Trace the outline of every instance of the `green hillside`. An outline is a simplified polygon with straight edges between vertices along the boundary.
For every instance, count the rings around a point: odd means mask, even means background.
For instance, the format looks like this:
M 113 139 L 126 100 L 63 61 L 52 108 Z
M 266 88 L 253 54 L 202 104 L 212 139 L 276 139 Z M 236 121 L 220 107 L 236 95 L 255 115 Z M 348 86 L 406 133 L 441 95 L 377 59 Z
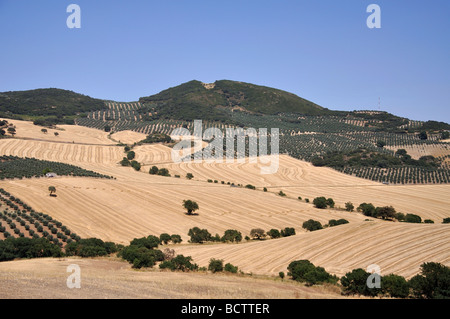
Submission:
M 97 99 L 71 91 L 53 88 L 39 89 L 23 91 L 4 92 L 0 93 L 0 113 L 4 115 L 46 116 L 52 116 L 61 118 L 68 116 L 74 116 L 81 113 L 104 109 L 105 105 L 103 100 Z
M 152 109 L 157 113 L 159 118 L 168 118 L 182 120 L 200 119 L 227 122 L 231 119 L 230 111 L 236 108 L 245 111 L 258 114 L 275 114 L 286 112 L 308 115 L 324 115 L 328 114 L 328 110 L 309 101 L 301 98 L 291 93 L 276 89 L 247 83 L 226 80 L 216 81 L 215 83 L 206 85 L 199 81 L 194 80 L 166 90 L 154 95 L 140 98 L 139 102 Z

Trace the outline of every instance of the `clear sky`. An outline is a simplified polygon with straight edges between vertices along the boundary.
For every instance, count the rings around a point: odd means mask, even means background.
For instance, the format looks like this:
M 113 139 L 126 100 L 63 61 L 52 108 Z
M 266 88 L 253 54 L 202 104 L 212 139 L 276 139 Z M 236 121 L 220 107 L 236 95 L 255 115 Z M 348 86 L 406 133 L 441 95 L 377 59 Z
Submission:
M 70 90 L 97 98 L 125 101 L 136 101 L 139 97 L 149 95 L 194 79 L 204 82 L 226 79 L 246 82 L 273 87 L 291 92 L 332 110 L 378 109 L 378 99 L 382 98 L 380 109 L 416 120 L 434 120 L 450 122 L 450 0 L 418 0 L 314 0 L 302 1 L 230 0 L 224 1 L 174 0 L 166 1 L 136 0 L 127 1 L 103 0 L 0 0 L 0 91 L 22 90 L 53 87 Z M 69 29 L 66 24 L 67 6 L 73 2 L 81 7 L 81 29 Z M 367 6 L 373 3 L 381 7 L 381 29 L 367 28 Z

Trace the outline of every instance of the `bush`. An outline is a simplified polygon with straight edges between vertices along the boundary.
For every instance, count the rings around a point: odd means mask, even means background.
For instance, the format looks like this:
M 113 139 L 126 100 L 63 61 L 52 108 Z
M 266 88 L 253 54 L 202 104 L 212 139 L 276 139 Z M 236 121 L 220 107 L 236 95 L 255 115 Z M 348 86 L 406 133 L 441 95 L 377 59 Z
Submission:
M 110 242 L 105 242 L 100 239 L 94 238 L 87 239 L 81 239 L 78 241 L 74 241 L 66 245 L 65 249 L 68 256 L 74 256 L 89 257 L 104 256 L 113 253 L 117 251 L 117 247 L 114 243 Z
M 323 229 L 323 228 L 320 222 L 311 219 L 309 220 L 304 222 L 302 226 L 305 229 L 309 231 L 313 231 Z
M 133 239 L 130 243 L 130 245 L 132 245 L 140 247 L 144 247 L 148 249 L 150 249 L 157 248 L 160 243 L 160 239 L 158 237 L 151 235 L 150 235 L 147 237 L 137 238 Z
M 450 217 L 446 217 L 448 218 L 444 218 L 442 223 L 447 224 L 445 223 L 450 223 Z
M 328 198 L 326 201 L 327 206 L 331 208 L 334 208 L 335 204 L 334 200 L 332 198 Z
M 230 230 L 226 230 L 222 238 L 221 237 L 221 241 L 226 242 L 238 242 L 242 241 L 242 233 L 236 230 L 228 229 Z
M 346 211 L 353 212 L 354 210 L 354 205 L 350 202 L 349 202 L 345 203 L 345 205 Z
M 405 219 L 404 221 L 410 223 L 421 223 L 422 221 L 420 216 L 413 214 L 406 214 Z
M 332 275 L 325 271 L 325 269 L 321 267 L 317 267 L 308 260 L 298 260 L 290 263 L 288 267 L 288 275 L 292 277 L 293 280 L 301 282 L 305 282 L 309 286 L 322 283 L 337 283 L 337 277 Z
M 15 238 L 9 236 L 11 236 L 8 232 L 4 232 L 5 240 L 0 240 L 0 261 L 5 261 L 12 260 L 18 258 L 32 258 L 55 257 L 61 257 L 63 254 L 60 247 L 51 243 L 48 239 L 44 238 L 23 238 L 25 237 Z
M 211 240 L 212 239 L 212 235 L 205 229 L 201 229 L 198 227 L 194 227 L 189 230 L 188 235 L 189 236 L 191 237 L 190 242 L 193 243 L 203 243 Z
M 407 298 L 409 294 L 409 287 L 408 283 L 404 277 L 393 274 L 381 277 L 381 284 L 382 292 L 389 295 L 394 298 Z
M 286 227 L 285 229 L 281 230 L 281 235 L 282 237 L 286 237 L 291 236 L 296 234 L 295 230 L 294 228 Z
M 374 217 L 385 219 L 391 219 L 395 218 L 396 214 L 396 210 L 391 206 L 386 206 L 382 207 L 377 207 L 375 210 Z
M 365 271 L 364 269 L 359 268 L 345 274 L 340 280 L 341 284 L 343 288 L 343 294 L 348 295 L 354 295 L 356 294 L 368 296 L 376 296 L 381 290 L 377 288 L 369 288 L 367 285 L 367 279 L 371 274 Z
M 325 209 L 327 206 L 327 199 L 324 197 L 317 197 L 313 200 L 313 204 L 314 204 L 316 208 L 323 209 Z
M 440 264 L 441 263 L 430 262 L 421 264 L 421 273 L 411 278 L 408 282 L 412 292 L 412 294 L 415 298 L 438 299 L 446 299 L 450 298 L 450 267 Z
M 190 271 L 198 269 L 198 265 L 191 262 L 192 261 L 192 257 L 188 256 L 186 257 L 182 255 L 177 255 L 176 257 L 170 260 L 164 261 L 159 265 L 160 270 L 161 269 L 168 269 L 173 271 L 177 270 L 185 272 L 186 271 Z
M 159 239 L 161 243 L 163 243 L 167 245 L 171 240 L 171 236 L 169 234 L 165 233 L 162 234 L 161 233 Z
M 226 265 L 225 263 L 224 270 L 225 272 L 236 273 L 237 273 L 238 269 L 238 267 L 231 264 L 232 263 L 227 263 Z
M 329 220 L 328 224 L 330 228 L 331 227 L 336 226 L 349 223 L 347 220 L 343 219 L 336 220 L 332 219 L 333 220 Z
M 272 238 L 280 238 L 281 236 L 281 234 L 279 230 L 275 229 L 272 229 L 268 231 L 267 234 L 268 235 Z
M 358 206 L 357 211 L 362 212 L 365 216 L 374 217 L 375 213 L 376 213 L 376 209 L 373 204 L 369 203 L 363 203 Z
M 208 270 L 214 273 L 223 271 L 223 260 L 220 260 L 212 258 L 209 263 L 208 268 Z

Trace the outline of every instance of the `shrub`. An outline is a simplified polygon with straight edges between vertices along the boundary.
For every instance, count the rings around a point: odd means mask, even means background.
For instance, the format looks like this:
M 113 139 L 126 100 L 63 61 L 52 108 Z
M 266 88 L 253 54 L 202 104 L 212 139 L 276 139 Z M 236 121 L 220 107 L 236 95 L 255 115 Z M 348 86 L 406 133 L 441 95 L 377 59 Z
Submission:
M 173 244 L 177 244 L 182 242 L 182 240 L 181 236 L 177 234 L 173 234 L 172 236 L 171 234 L 171 240 Z
M 434 262 L 430 262 L 428 263 L 424 263 L 420 266 L 421 270 L 421 273 L 411 278 L 408 283 L 412 291 L 412 295 L 416 298 L 437 299 L 446 299 L 450 298 L 450 267 Z
M 409 294 L 409 287 L 408 283 L 404 277 L 393 274 L 381 277 L 381 284 L 382 292 L 389 295 L 394 298 L 407 298 Z
M 212 238 L 211 234 L 205 229 L 201 229 L 198 227 L 194 227 L 189 230 L 188 235 L 189 236 L 191 237 L 190 242 L 193 243 L 203 243 L 211 240 Z
M 358 206 L 357 211 L 362 212 L 365 216 L 369 216 L 372 217 L 375 215 L 376 209 L 373 204 L 369 203 L 363 203 Z
M 281 189 L 278 194 L 279 196 L 283 197 L 287 196 Z
M 267 234 L 268 235 L 272 238 L 280 238 L 281 236 L 281 234 L 279 230 L 275 229 L 272 229 L 268 231 Z
M 192 173 L 187 173 L 186 176 L 186 178 L 190 180 L 194 177 Z
M 236 273 L 237 273 L 238 269 L 238 267 L 231 264 L 232 263 L 227 263 L 226 265 L 225 263 L 224 270 L 225 272 Z
M 331 227 L 340 225 L 350 223 L 347 220 L 343 219 L 336 220 L 332 219 L 333 220 L 329 220 L 328 225 Z
M 223 260 L 220 260 L 212 258 L 209 263 L 208 268 L 208 270 L 214 273 L 223 271 Z
M 448 218 L 444 218 L 442 223 L 447 224 L 445 223 L 450 223 L 450 217 L 446 217 Z
M 304 222 L 302 226 L 305 229 L 309 231 L 313 231 L 323 229 L 323 228 L 320 222 L 311 219 L 309 220 Z
M 154 175 L 156 175 L 157 174 L 159 170 L 157 166 L 152 166 L 149 171 L 149 174 Z
M 248 184 L 244 187 L 246 188 L 254 190 L 256 189 L 256 187 L 250 184 Z
M 313 200 L 313 204 L 314 204 L 316 208 L 323 209 L 325 209 L 327 206 L 327 199 L 324 197 L 317 197 Z
M 241 232 L 237 231 L 238 230 L 228 229 L 230 230 L 226 230 L 222 238 L 221 237 L 221 241 L 226 242 L 238 242 L 242 241 L 242 236 Z
M 281 230 L 281 235 L 282 237 L 286 237 L 291 236 L 296 234 L 295 230 L 294 228 L 286 227 L 285 229 Z
M 325 271 L 325 269 L 321 267 L 317 267 L 307 260 L 298 260 L 290 263 L 288 267 L 288 275 L 292 277 L 293 280 L 301 282 L 305 282 L 309 286 L 326 282 L 333 283 L 337 283 L 337 277 L 332 275 Z
M 385 219 L 391 219 L 395 218 L 396 214 L 396 213 L 395 209 L 391 206 L 385 206 L 383 207 L 377 207 L 375 210 L 374 217 Z
M 345 202 L 345 207 L 346 211 L 353 212 L 354 210 L 354 206 L 351 202 L 347 202 L 346 204 Z
M 130 242 L 130 246 L 133 245 L 139 247 L 144 247 L 148 249 L 152 249 L 158 247 L 159 243 L 160 245 L 160 240 L 158 237 L 151 235 L 147 236 L 149 237 L 136 238 L 134 239 Z
M 334 208 L 335 204 L 334 200 L 332 198 L 328 198 L 326 201 L 327 206 L 331 208 Z
M 369 288 L 367 285 L 367 279 L 371 274 L 367 272 L 361 268 L 359 268 L 345 274 L 340 280 L 341 284 L 343 288 L 343 294 L 348 295 L 354 295 L 356 294 L 368 296 L 376 296 L 381 290 L 377 288 Z
M 410 223 L 421 223 L 422 221 L 420 216 L 413 214 L 406 214 L 405 219 L 404 221 Z
M 166 233 L 162 233 L 159 238 L 161 243 L 163 243 L 167 245 L 171 240 L 171 236 L 170 235 Z
M 433 224 L 434 224 L 434 221 L 430 219 L 426 219 L 425 218 L 424 223 Z
M 173 271 L 177 270 L 185 272 L 186 271 L 190 271 L 198 269 L 198 265 L 191 262 L 192 261 L 192 257 L 188 256 L 186 257 L 182 255 L 177 255 L 176 257 L 170 260 L 164 261 L 159 265 L 160 270 L 161 269 L 168 269 Z

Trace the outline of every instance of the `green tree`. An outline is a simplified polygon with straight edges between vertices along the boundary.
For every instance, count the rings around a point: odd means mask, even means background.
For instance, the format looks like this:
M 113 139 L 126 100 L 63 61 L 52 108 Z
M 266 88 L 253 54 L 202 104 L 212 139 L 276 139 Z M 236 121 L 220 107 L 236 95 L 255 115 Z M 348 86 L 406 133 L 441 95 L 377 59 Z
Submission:
M 374 205 L 370 203 L 363 203 L 358 206 L 357 211 L 361 212 L 366 216 L 372 217 L 375 215 L 376 211 L 376 209 Z
M 354 210 L 354 205 L 350 202 L 349 202 L 345 203 L 345 205 L 346 211 L 353 212 Z
M 325 209 L 327 206 L 327 199 L 324 197 L 317 197 L 313 200 L 313 204 L 314 204 L 316 208 L 323 209 Z
M 194 227 L 189 230 L 188 235 L 191 239 L 190 240 L 191 243 L 203 243 L 209 241 L 211 241 L 212 237 L 212 235 L 205 229 L 201 229 L 198 227 Z
M 359 268 L 345 274 L 340 280 L 341 284 L 343 288 L 343 293 L 346 295 L 354 295 L 356 294 L 368 296 L 376 296 L 380 292 L 380 288 L 369 288 L 367 284 L 367 280 L 371 274 L 365 271 L 364 269 Z
M 428 138 L 427 132 L 425 131 L 421 131 L 423 132 L 420 132 L 418 136 L 419 138 L 419 139 L 423 140 L 427 140 Z
M 421 217 L 417 215 L 413 214 L 408 214 L 410 213 L 406 214 L 405 218 L 405 222 L 412 223 L 421 223 L 422 221 Z
M 413 296 L 417 298 L 436 299 L 446 299 L 450 298 L 450 267 L 434 262 L 427 263 L 423 263 L 420 267 L 421 269 L 421 273 L 413 277 L 409 281 L 409 285 L 411 288 Z
M 389 275 L 381 277 L 381 284 L 382 292 L 389 295 L 394 298 L 407 298 L 409 295 L 409 286 L 407 281 L 404 277 L 397 275 L 393 274 L 389 274 Z
M 329 208 L 334 208 L 335 204 L 334 200 L 332 198 L 328 198 L 326 201 L 327 206 L 331 207 Z
M 7 131 L 10 135 L 14 137 L 14 136 L 16 133 L 16 129 L 13 127 L 8 127 Z
M 305 229 L 309 231 L 313 231 L 323 229 L 323 227 L 319 221 L 316 221 L 311 219 L 309 220 L 304 222 L 302 226 Z
M 241 232 L 238 231 L 233 229 L 228 229 L 230 230 L 226 230 L 223 236 L 222 235 L 221 241 L 226 242 L 238 242 L 242 241 L 242 236 Z
M 134 151 L 129 151 L 127 154 L 127 159 L 131 161 L 132 160 L 134 159 L 136 154 L 135 153 Z
M 48 189 L 49 193 L 50 191 L 50 196 L 52 196 L 54 192 L 55 194 L 56 190 L 56 187 L 52 186 L 49 186 Z
M 186 176 L 187 179 L 191 180 L 194 176 L 192 173 L 187 173 Z
M 166 233 L 162 233 L 159 238 L 161 243 L 163 243 L 167 245 L 171 240 L 171 236 L 170 235 Z
M 295 229 L 290 227 L 287 227 L 282 230 L 281 231 L 281 235 L 282 237 L 286 237 L 291 236 L 296 234 Z
M 190 215 L 192 215 L 192 213 L 199 209 L 199 206 L 197 202 L 190 200 L 183 200 L 183 202 L 182 206 L 187 210 L 187 214 Z
M 268 235 L 272 238 L 280 238 L 281 236 L 281 234 L 279 230 L 275 229 L 272 229 L 268 231 L 267 234 Z
M 222 272 L 224 267 L 223 264 L 223 260 L 222 260 L 211 258 L 208 266 L 208 270 L 214 273 L 218 272 Z
M 238 269 L 238 267 L 231 264 L 232 263 L 227 263 L 226 265 L 225 263 L 224 270 L 225 272 L 236 273 L 237 273 Z
M 152 166 L 149 171 L 149 174 L 154 175 L 158 174 L 159 169 L 158 168 L 157 166 Z
M 394 219 L 396 215 L 396 210 L 391 206 L 385 206 L 383 207 L 377 207 L 375 211 L 375 217 L 385 219 Z

